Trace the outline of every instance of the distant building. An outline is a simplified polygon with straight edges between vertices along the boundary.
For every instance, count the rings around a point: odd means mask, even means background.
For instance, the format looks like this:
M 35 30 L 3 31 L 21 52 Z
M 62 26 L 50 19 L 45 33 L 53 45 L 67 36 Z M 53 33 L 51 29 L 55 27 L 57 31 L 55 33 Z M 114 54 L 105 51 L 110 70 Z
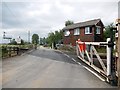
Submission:
M 83 22 L 77 23 L 70 25 L 67 26 L 63 28 L 64 35 L 63 40 L 63 44 L 67 44 L 65 45 L 71 44 L 73 46 L 77 45 L 76 44 L 76 40 L 80 39 L 81 41 L 88 42 L 98 42 L 103 41 L 103 30 L 104 26 L 101 20 L 99 19 L 93 19 L 95 20 L 91 20 Z

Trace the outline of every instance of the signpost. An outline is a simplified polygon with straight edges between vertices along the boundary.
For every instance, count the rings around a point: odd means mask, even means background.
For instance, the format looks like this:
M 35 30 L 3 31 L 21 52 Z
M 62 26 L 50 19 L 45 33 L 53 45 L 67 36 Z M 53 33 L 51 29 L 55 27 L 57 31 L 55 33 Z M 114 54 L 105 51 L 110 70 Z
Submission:
M 21 40 L 20 36 L 19 36 L 16 41 L 18 43 L 16 44 L 21 44 Z
M 10 37 L 6 37 L 6 32 L 3 32 L 3 39 L 7 39 L 10 40 L 10 43 L 12 38 Z

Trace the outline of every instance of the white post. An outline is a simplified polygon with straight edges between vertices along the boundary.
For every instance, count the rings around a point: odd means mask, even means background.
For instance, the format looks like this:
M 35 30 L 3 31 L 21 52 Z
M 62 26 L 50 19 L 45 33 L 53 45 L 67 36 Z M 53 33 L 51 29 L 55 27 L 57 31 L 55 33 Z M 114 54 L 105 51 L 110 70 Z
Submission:
M 52 43 L 52 49 L 54 49 L 54 43 Z
M 91 64 L 93 64 L 93 52 L 91 44 L 90 47 L 90 52 L 91 60 Z
M 77 43 L 76 44 L 76 51 L 78 57 L 79 55 L 79 47 Z
M 111 74 L 111 47 L 108 47 L 108 44 L 107 47 L 107 76 L 110 76 Z M 110 38 L 107 38 L 107 43 L 110 41 Z M 107 78 L 108 83 L 109 81 L 109 79 Z

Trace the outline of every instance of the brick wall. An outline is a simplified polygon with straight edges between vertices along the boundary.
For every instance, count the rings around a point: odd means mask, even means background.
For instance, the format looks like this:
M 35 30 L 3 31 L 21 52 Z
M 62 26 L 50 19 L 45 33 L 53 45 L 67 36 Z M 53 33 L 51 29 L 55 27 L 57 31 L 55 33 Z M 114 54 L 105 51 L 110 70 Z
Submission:
M 76 45 L 76 40 L 81 39 L 81 41 L 86 42 L 92 42 L 97 41 L 98 42 L 103 41 L 103 30 L 104 26 L 103 26 L 102 22 L 100 22 L 96 25 L 101 27 L 101 32 L 100 33 L 102 34 L 96 34 L 96 29 L 95 25 L 89 27 L 93 28 L 92 29 L 92 33 L 90 34 L 85 34 L 85 27 L 81 27 L 80 30 L 80 35 L 74 35 L 74 29 L 70 29 L 69 32 L 70 30 L 70 35 L 68 36 L 64 36 L 63 40 L 63 44 L 70 44 L 74 46 Z
M 76 45 L 76 41 L 79 39 L 82 39 L 80 40 L 86 42 L 90 41 L 94 41 L 94 34 L 93 33 L 91 34 L 85 34 L 85 27 L 81 28 L 80 29 L 80 35 L 74 35 L 74 29 L 68 30 L 70 31 L 70 35 L 68 36 L 64 36 L 63 41 L 64 44 L 70 44 L 74 46 Z M 93 30 L 91 31 L 94 31 L 94 29 L 92 27 Z

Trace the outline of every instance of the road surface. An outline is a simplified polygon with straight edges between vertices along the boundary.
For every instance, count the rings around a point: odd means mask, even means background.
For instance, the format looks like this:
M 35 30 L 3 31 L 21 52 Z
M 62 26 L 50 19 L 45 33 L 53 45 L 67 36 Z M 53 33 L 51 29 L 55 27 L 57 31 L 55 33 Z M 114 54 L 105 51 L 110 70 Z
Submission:
M 51 49 L 43 48 L 42 47 L 38 49 L 23 55 L 10 58 L 3 60 L 2 65 L 2 87 L 5 88 L 115 88 L 104 82 L 102 81 L 98 78 L 83 67 L 83 65 L 80 65 L 73 61 L 71 57 L 63 53 Z

